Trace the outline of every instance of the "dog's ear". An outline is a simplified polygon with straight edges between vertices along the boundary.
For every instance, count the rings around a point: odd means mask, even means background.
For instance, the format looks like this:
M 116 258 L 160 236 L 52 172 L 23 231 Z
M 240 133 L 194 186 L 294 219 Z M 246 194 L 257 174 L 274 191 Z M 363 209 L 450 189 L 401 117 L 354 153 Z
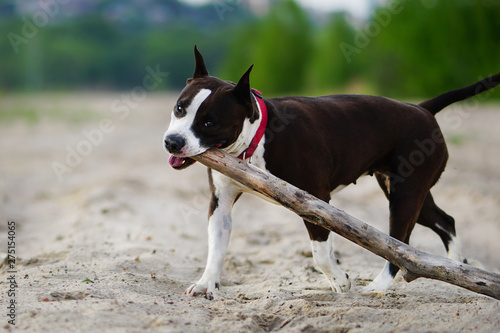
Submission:
M 209 75 L 205 65 L 204 60 L 201 54 L 195 45 L 194 49 L 195 61 L 195 70 L 193 75 L 193 79 L 204 77 Z
M 233 92 L 238 100 L 247 108 L 248 112 L 248 117 L 252 123 L 259 118 L 259 114 L 257 110 L 253 106 L 250 86 L 250 82 L 249 77 L 250 77 L 250 73 L 254 65 L 251 65 L 247 71 L 243 75 L 240 79 L 236 86 L 234 87 Z
M 252 64 L 249 68 L 243 75 L 240 79 L 235 87 L 234 86 L 233 92 L 238 99 L 245 104 L 249 104 L 251 107 L 251 96 L 250 83 L 249 76 L 250 78 L 250 73 L 253 67 L 253 65 Z

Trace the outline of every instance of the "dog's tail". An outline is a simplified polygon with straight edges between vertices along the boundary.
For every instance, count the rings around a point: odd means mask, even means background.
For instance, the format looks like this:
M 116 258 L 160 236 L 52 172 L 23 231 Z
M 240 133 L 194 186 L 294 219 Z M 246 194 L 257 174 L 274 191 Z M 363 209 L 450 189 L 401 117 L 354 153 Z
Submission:
M 498 74 L 488 77 L 477 82 L 469 86 L 459 89 L 447 92 L 429 100 L 423 102 L 418 105 L 430 111 L 434 115 L 447 106 L 451 104 L 459 101 L 464 100 L 479 94 L 495 87 L 500 84 L 500 72 Z

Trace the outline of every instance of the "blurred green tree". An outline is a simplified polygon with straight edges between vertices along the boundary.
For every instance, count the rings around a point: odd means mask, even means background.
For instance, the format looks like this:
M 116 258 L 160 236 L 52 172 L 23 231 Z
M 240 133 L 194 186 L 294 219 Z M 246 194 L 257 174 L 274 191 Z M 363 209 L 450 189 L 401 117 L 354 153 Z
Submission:
M 441 92 L 459 87 L 500 71 L 500 9 L 500 2 L 484 0 L 442 0 L 432 2 L 401 0 L 401 13 L 392 16 L 389 24 L 378 36 L 374 37 L 368 49 L 359 56 L 369 57 L 372 64 L 365 76 L 377 87 L 378 93 L 391 96 L 433 96 Z
M 360 71 L 360 59 L 354 57 L 352 62 L 348 62 L 342 50 L 339 46 L 346 41 L 352 41 L 355 35 L 355 31 L 353 27 L 347 20 L 347 13 L 343 12 L 332 13 L 327 23 L 317 34 L 315 41 L 315 51 L 311 61 L 310 74 L 311 88 L 317 91 L 331 94 L 333 89 L 337 89 L 356 77 L 363 75 Z
M 27 11 L 14 0 L 2 0 L 0 4 L 0 30 L 5 32 L 0 41 L 0 90 L 130 89 L 142 82 L 146 66 L 158 66 L 169 74 L 159 88 L 181 89 L 193 70 L 192 47 L 197 43 L 204 56 L 210 73 L 236 82 L 251 63 L 255 64 L 251 79 L 252 86 L 261 90 L 267 96 L 290 94 L 319 94 L 350 90 L 353 83 L 362 83 L 362 88 L 375 89 L 374 93 L 394 97 L 433 96 L 440 92 L 459 87 L 500 70 L 500 1 L 494 0 L 401 0 L 387 1 L 366 21 L 352 20 L 344 13 L 334 13 L 325 21 L 313 22 L 318 16 L 306 12 L 293 0 L 273 1 L 270 11 L 262 17 L 252 15 L 243 4 L 231 5 L 222 17 L 213 4 L 202 7 L 190 7 L 176 0 L 167 2 L 156 0 L 150 3 L 156 7 L 140 6 L 133 0 L 103 0 L 88 2 L 89 8 L 79 11 L 79 6 L 60 7 L 60 11 L 43 26 L 37 26 L 34 36 L 25 37 L 26 21 L 33 21 L 33 12 Z M 21 37 L 13 46 L 12 33 Z M 42 7 L 33 6 L 35 12 L 40 12 Z M 354 46 L 346 52 L 345 45 Z
M 313 45 L 312 36 L 313 30 L 307 14 L 292 0 L 279 1 L 261 21 L 254 21 L 237 33 L 229 48 L 227 64 L 220 69 L 225 75 L 236 82 L 251 63 L 256 64 L 251 76 L 251 82 L 252 86 L 272 95 L 299 92 L 305 88 L 309 62 L 311 58 Z

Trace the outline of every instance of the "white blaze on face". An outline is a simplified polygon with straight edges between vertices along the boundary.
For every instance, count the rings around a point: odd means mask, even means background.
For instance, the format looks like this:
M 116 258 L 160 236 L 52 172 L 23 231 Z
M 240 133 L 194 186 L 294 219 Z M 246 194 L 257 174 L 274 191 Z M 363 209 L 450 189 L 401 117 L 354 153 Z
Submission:
M 182 150 L 182 154 L 177 156 L 188 157 L 200 154 L 207 150 L 208 147 L 201 147 L 199 138 L 195 136 L 192 130 L 192 126 L 196 115 L 199 108 L 212 91 L 208 89 L 201 89 L 195 96 L 189 105 L 186 109 L 186 116 L 179 118 L 175 116 L 174 112 L 172 112 L 171 121 L 164 138 L 165 140 L 170 135 L 175 135 L 183 137 L 186 143 Z

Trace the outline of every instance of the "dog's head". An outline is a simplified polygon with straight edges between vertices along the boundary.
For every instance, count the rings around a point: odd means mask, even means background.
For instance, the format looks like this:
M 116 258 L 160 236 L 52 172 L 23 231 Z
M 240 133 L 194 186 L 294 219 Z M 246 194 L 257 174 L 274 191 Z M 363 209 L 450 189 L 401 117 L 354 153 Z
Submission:
M 165 148 L 172 154 L 169 161 L 170 165 L 176 169 L 184 169 L 195 162 L 190 157 L 200 154 L 213 147 L 227 148 L 236 141 L 242 130 L 244 122 L 248 120 L 253 123 L 259 116 L 252 97 L 250 88 L 249 77 L 252 65 L 236 84 L 209 76 L 202 56 L 195 46 L 195 71 L 193 77 L 187 80 L 186 86 L 181 92 L 172 112 L 171 121 L 164 137 Z

